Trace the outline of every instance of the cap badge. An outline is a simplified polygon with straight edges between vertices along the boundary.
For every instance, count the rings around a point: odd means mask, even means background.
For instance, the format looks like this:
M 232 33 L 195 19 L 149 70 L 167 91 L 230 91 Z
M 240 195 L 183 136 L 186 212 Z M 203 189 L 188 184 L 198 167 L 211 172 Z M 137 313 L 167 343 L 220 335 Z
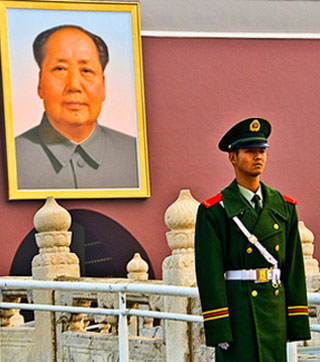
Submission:
M 252 132 L 258 132 L 260 130 L 261 126 L 260 122 L 256 119 L 254 120 L 250 123 L 249 130 Z

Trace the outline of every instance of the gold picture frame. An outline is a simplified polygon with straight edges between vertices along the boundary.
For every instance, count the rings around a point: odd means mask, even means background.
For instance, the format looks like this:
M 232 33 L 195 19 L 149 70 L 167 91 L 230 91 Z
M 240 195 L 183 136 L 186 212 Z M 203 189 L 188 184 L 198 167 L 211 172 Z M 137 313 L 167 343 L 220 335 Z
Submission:
M 0 31 L 3 96 L 7 155 L 8 193 L 9 200 L 28 199 L 41 199 L 51 196 L 62 199 L 108 198 L 145 198 L 150 196 L 143 76 L 140 27 L 140 2 L 80 1 L 63 0 L 59 1 L 0 1 Z M 32 53 L 32 44 L 37 35 L 51 28 L 68 25 L 79 27 L 101 38 L 107 45 L 110 58 L 102 79 L 105 85 L 105 99 L 94 130 L 101 127 L 105 134 L 114 134 L 116 138 L 100 141 L 103 147 L 96 146 L 94 152 L 99 153 L 102 147 L 105 152 L 95 164 L 95 158 L 86 164 L 91 155 L 89 150 L 89 155 L 74 151 L 82 160 L 78 161 L 70 159 L 60 165 L 51 154 L 52 149 L 41 138 L 40 124 L 42 114 L 48 113 L 43 97 L 39 97 L 39 79 L 43 69 L 39 70 Z M 113 143 L 119 154 L 106 150 L 108 145 Z M 101 159 L 109 161 L 100 169 Z M 51 128 L 50 116 L 46 115 L 46 121 Z M 88 170 L 74 170 L 79 166 Z M 131 147 L 124 146 L 129 139 Z M 72 178 L 69 171 L 64 171 L 71 167 Z M 46 159 L 49 152 L 52 159 Z M 61 170 L 66 173 L 62 178 Z

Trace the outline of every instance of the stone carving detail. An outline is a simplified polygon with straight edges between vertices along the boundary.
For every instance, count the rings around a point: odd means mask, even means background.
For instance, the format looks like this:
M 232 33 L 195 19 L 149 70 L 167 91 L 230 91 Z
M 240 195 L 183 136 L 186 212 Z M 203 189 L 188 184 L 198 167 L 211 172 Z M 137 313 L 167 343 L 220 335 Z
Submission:
M 178 199 L 169 207 L 165 213 L 165 224 L 172 230 L 166 233 L 168 244 L 172 251 L 172 255 L 166 258 L 163 263 L 163 279 L 165 284 L 189 286 L 195 282 L 194 261 L 194 232 L 197 211 L 199 204 L 192 196 L 189 190 L 182 190 L 179 195 Z
M 61 331 L 64 332 L 69 331 L 81 333 L 84 333 L 90 321 L 88 314 L 78 313 L 60 312 L 56 314 L 56 323 L 62 325 Z M 56 303 L 63 305 L 68 305 L 78 307 L 83 307 L 87 308 L 91 306 L 91 302 L 89 299 L 85 299 L 73 298 L 72 292 L 60 291 L 56 291 Z
M 148 274 L 149 266 L 147 262 L 142 259 L 140 253 L 135 253 L 133 259 L 129 261 L 126 268 L 128 272 L 127 277 L 131 280 L 136 281 L 141 280 L 148 280 L 149 275 Z M 138 331 L 139 327 L 139 318 L 132 316 L 128 317 L 129 331 L 130 333 L 136 335 L 140 333 Z M 143 318 L 143 328 L 153 328 L 153 318 Z M 129 308 L 139 309 L 139 304 L 130 302 L 126 304 L 128 304 Z M 141 308 L 147 309 L 148 307 L 147 305 L 143 305 Z
M 86 327 L 87 327 L 89 323 L 88 319 L 84 317 L 83 313 L 80 313 L 76 314 L 72 314 L 68 325 L 67 330 L 74 332 L 78 332 L 82 333 L 86 331 Z M 74 306 L 79 307 L 86 307 L 86 308 L 90 307 L 91 303 L 90 301 L 86 300 L 75 300 L 73 303 Z
M 32 261 L 32 275 L 33 279 L 42 280 L 54 280 L 61 276 L 76 277 L 80 276 L 79 260 L 76 254 L 70 252 L 71 232 L 67 231 L 71 224 L 71 216 L 68 211 L 58 205 L 53 197 L 48 197 L 43 207 L 40 208 L 34 217 L 34 224 L 35 228 L 38 232 L 35 236 L 37 244 L 39 248 L 39 254 L 34 257 Z M 36 323 L 35 338 L 36 345 L 35 352 L 37 361 L 44 361 L 53 362 L 55 359 L 56 349 L 55 338 L 56 322 L 53 314 L 48 312 L 44 313 L 35 311 L 35 325 Z M 69 317 L 66 315 L 61 320 L 63 327 L 78 331 L 82 331 L 84 327 L 83 315 L 80 314 Z M 54 296 L 51 290 L 34 290 L 33 295 L 34 304 L 54 304 Z
M 165 222 L 168 228 L 172 230 L 166 233 L 167 241 L 170 248 L 174 253 L 178 249 L 194 249 L 194 231 L 196 216 L 197 211 L 199 203 L 193 198 L 189 190 L 182 190 L 179 195 L 178 199 L 170 206 L 168 208 L 165 213 Z
M 300 236 L 302 244 L 304 258 L 306 275 L 308 276 L 315 275 L 319 274 L 319 265 L 318 261 L 314 258 L 313 257 L 314 247 L 313 243 L 314 239 L 314 235 L 313 234 L 305 225 L 303 221 L 299 221 L 298 225 L 299 229 Z
M 197 209 L 199 204 L 199 202 L 194 199 L 191 194 L 190 190 L 181 190 L 178 199 L 170 206 L 168 208 L 165 213 L 165 222 L 168 228 L 172 230 L 185 229 L 194 229 L 195 225 Z
M 127 277 L 132 280 L 148 280 L 148 273 L 149 267 L 146 261 L 144 261 L 141 257 L 140 253 L 135 253 L 133 259 L 128 263 L 126 268 L 128 272 Z
M 171 285 L 190 286 L 195 283 L 194 252 L 194 233 L 197 210 L 199 204 L 192 196 L 189 190 L 181 190 L 178 199 L 165 211 L 165 222 L 170 231 L 166 233 L 167 241 L 169 246 L 172 251 L 172 255 L 167 257 L 162 264 L 163 274 L 163 283 Z M 168 361 L 186 361 L 190 357 L 191 351 L 188 341 L 191 334 L 191 328 L 187 323 L 181 322 L 177 323 L 169 320 L 165 321 L 166 353 Z M 179 298 L 166 296 L 164 299 L 164 308 L 166 312 L 179 313 L 187 313 L 190 308 L 190 300 L 187 298 Z M 173 334 L 176 337 L 172 338 Z
M 35 229 L 39 232 L 66 231 L 70 228 L 71 224 L 71 216 L 67 210 L 63 208 L 59 205 L 57 203 L 53 197 L 48 197 L 44 206 L 37 211 L 34 217 L 34 223 Z
M 14 327 L 18 325 L 20 325 L 24 323 L 24 319 L 22 315 L 20 315 L 20 310 L 18 309 L 0 309 L 0 327 Z M 20 297 L 12 296 L 4 296 L 1 298 L 3 302 L 12 303 L 20 303 L 21 299 Z
M 112 334 L 116 335 L 118 332 L 118 317 L 114 315 L 109 315 L 105 316 L 101 315 L 95 315 L 94 318 L 95 322 L 100 323 L 101 333 L 108 334 Z M 118 295 L 114 293 L 98 293 L 97 299 L 99 308 L 114 309 L 118 309 L 119 304 L 118 299 Z
M 71 237 L 72 233 L 67 231 L 71 224 L 71 217 L 68 211 L 58 205 L 53 197 L 48 197 L 43 207 L 38 210 L 34 217 L 34 226 L 38 232 L 35 236 L 37 244 L 39 248 L 39 254 L 34 257 L 32 261 L 32 273 L 34 279 L 39 279 L 52 280 L 62 275 L 76 277 L 80 276 L 79 265 L 79 260 L 76 254 L 70 252 Z

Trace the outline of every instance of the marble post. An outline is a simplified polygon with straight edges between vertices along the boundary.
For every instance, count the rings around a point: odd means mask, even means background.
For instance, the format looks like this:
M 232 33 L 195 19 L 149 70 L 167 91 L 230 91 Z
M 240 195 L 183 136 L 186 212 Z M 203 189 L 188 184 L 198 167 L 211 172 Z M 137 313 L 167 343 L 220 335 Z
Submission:
M 35 236 L 37 245 L 39 248 L 39 254 L 34 257 L 32 261 L 32 277 L 36 280 L 55 280 L 58 276 L 80 277 L 79 259 L 75 254 L 70 252 L 71 232 L 67 231 L 71 224 L 71 217 L 67 210 L 58 205 L 53 197 L 48 197 L 43 207 L 34 215 L 34 224 L 35 228 L 38 232 Z M 36 333 L 35 337 L 36 343 L 36 353 L 35 360 L 38 362 L 51 362 L 56 361 L 56 344 L 55 321 L 54 313 L 50 312 L 35 311 L 35 315 Z M 33 289 L 33 303 L 38 304 L 54 304 L 54 295 L 52 291 L 48 290 L 37 290 Z
M 164 260 L 162 267 L 163 271 L 163 283 L 169 285 L 192 286 L 196 283 L 194 260 L 194 232 L 197 209 L 199 204 L 192 196 L 189 190 L 182 190 L 178 198 L 165 212 L 165 223 L 171 231 L 166 233 L 167 241 L 169 246 L 173 253 Z M 191 333 L 190 328 L 186 322 L 174 321 L 165 321 L 166 329 L 165 330 L 167 362 L 184 362 L 191 361 L 190 339 Z M 168 296 L 164 298 L 164 306 L 166 312 L 181 313 L 188 313 L 189 305 L 189 298 L 173 297 Z

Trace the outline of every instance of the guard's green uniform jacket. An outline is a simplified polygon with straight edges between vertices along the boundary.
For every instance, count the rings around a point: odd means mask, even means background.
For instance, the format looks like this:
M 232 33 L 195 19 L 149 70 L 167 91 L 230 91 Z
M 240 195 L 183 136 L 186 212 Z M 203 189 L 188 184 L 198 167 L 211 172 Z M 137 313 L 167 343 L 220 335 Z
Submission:
M 260 217 L 239 192 L 238 184 L 234 181 L 219 194 L 201 204 L 198 211 L 196 227 L 196 270 L 204 320 L 206 342 L 207 346 L 216 346 L 222 342 L 230 342 L 230 347 L 226 351 L 216 347 L 216 362 L 286 362 L 286 341 L 292 341 L 310 339 L 308 314 L 302 248 L 297 225 L 296 201 L 261 183 L 264 198 L 262 211 Z M 281 272 L 281 284 L 277 289 L 269 282 L 258 283 L 254 281 L 224 280 L 224 273 L 229 270 L 268 268 L 272 267 L 243 234 L 231 218 L 237 215 L 249 231 L 255 235 L 264 246 L 278 261 Z M 218 203 L 222 198 L 225 208 Z

